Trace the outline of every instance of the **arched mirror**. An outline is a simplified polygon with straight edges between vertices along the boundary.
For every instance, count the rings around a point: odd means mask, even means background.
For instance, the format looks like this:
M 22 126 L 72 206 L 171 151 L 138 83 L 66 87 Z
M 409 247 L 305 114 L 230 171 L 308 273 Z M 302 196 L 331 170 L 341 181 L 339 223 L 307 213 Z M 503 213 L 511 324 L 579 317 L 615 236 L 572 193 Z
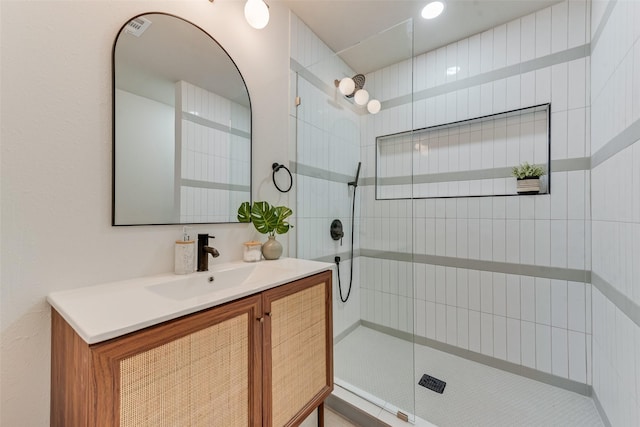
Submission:
M 124 225 L 237 222 L 236 213 L 240 203 L 251 200 L 251 111 L 250 100 L 244 80 L 233 60 L 217 42 L 200 28 L 178 17 L 160 13 L 151 13 L 134 17 L 123 26 L 116 39 L 113 52 L 113 225 Z

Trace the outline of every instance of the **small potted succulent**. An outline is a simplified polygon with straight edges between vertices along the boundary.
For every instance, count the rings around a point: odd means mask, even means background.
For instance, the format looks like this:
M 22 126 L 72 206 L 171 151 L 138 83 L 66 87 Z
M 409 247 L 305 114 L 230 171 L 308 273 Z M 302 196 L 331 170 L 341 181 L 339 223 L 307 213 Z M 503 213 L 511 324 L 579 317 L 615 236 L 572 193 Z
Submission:
M 527 161 L 517 166 L 513 167 L 512 174 L 517 180 L 517 194 L 538 194 L 540 191 L 540 177 L 546 174 L 544 167 L 541 165 L 530 165 Z
M 262 254 L 265 259 L 270 260 L 278 259 L 282 254 L 283 249 L 281 243 L 275 239 L 275 234 L 285 234 L 293 226 L 287 222 L 287 218 L 291 216 L 293 212 L 291 209 L 285 206 L 271 206 L 267 201 L 259 201 L 252 204 L 248 202 L 243 202 L 238 209 L 238 213 L 237 218 L 239 222 L 244 223 L 252 222 L 257 231 L 263 234 L 268 234 L 268 241 L 262 245 Z

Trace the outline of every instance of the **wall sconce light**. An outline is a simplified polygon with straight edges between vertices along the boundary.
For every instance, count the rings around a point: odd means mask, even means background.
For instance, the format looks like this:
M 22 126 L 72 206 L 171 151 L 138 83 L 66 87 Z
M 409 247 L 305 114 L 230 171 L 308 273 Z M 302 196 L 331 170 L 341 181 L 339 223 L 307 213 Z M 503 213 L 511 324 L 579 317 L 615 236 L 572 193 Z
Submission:
M 363 88 L 365 81 L 365 76 L 361 74 L 357 74 L 351 78 L 347 77 L 340 80 L 334 80 L 334 84 L 339 90 L 342 94 L 348 98 L 353 98 L 356 93 Z
M 245 18 L 251 27 L 258 29 L 263 29 L 268 24 L 270 17 L 269 11 L 269 7 L 264 0 L 247 0 L 244 8 L 244 12 Z M 214 0 L 208 0 L 213 4 Z
M 263 29 L 268 23 L 270 18 L 268 5 L 262 0 L 247 0 L 247 1 L 244 7 L 244 12 L 245 18 L 251 27 L 258 29 Z
M 373 99 L 369 100 L 370 96 L 367 90 L 363 89 L 365 81 L 365 76 L 361 74 L 357 74 L 353 78 L 347 77 L 343 78 L 340 80 L 334 80 L 334 84 L 341 94 L 348 98 L 353 98 L 355 103 L 359 106 L 367 106 L 367 110 L 372 114 L 378 113 L 381 109 L 381 105 L 380 101 Z

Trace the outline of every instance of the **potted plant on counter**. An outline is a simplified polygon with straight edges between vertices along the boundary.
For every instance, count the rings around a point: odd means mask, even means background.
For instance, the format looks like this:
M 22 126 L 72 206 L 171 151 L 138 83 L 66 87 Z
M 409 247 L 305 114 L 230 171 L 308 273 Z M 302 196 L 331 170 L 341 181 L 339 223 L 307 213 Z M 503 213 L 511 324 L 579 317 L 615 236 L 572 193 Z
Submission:
M 528 194 L 538 194 L 540 191 L 540 177 L 545 174 L 545 168 L 541 165 L 531 165 L 527 162 L 525 162 L 520 165 L 513 167 L 512 174 L 517 180 L 517 193 L 525 195 Z
M 285 206 L 271 206 L 267 201 L 259 201 L 252 204 L 248 202 L 243 202 L 238 209 L 238 213 L 237 218 L 239 222 L 244 223 L 252 222 L 257 231 L 268 236 L 268 240 L 262 246 L 262 255 L 267 260 L 271 260 L 278 259 L 282 254 L 283 249 L 281 243 L 276 240 L 275 235 L 287 233 L 289 229 L 293 227 L 286 219 L 294 213 L 291 209 Z

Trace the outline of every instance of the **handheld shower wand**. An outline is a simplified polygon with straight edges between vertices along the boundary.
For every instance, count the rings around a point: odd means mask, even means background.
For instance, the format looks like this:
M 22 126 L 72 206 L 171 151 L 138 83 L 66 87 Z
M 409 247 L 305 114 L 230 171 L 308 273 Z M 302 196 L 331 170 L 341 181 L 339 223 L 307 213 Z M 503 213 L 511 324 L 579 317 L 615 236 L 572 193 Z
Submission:
M 343 302 L 347 302 L 351 292 L 353 280 L 353 267 L 354 261 L 353 257 L 354 251 L 354 247 L 355 209 L 356 192 L 358 184 L 360 171 L 361 167 L 361 162 L 358 162 L 358 165 L 356 175 L 354 181 L 348 182 L 348 187 L 354 186 L 352 203 L 351 224 L 351 251 L 350 260 L 351 258 L 350 267 L 350 279 L 346 297 L 343 297 L 340 276 L 340 269 L 339 267 L 340 257 L 338 256 L 335 257 L 335 261 L 337 266 L 338 284 L 340 300 Z
M 348 186 L 354 186 L 355 189 L 358 185 L 359 175 L 361 167 L 361 162 L 359 162 L 358 165 L 356 174 L 355 179 L 354 181 L 348 182 Z

